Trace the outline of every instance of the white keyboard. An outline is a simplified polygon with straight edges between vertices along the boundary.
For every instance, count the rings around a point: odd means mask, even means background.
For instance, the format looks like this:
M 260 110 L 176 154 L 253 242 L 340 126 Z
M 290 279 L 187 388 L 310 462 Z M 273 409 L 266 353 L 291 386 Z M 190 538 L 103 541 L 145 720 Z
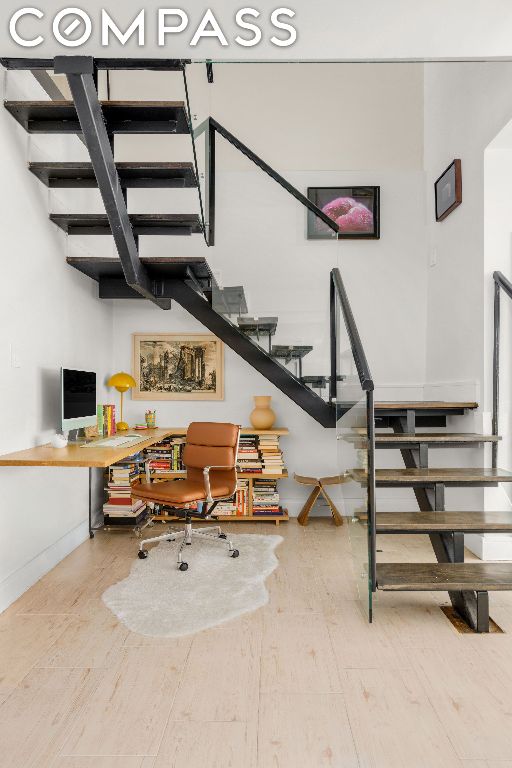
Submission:
M 91 448 L 102 447 L 116 447 L 128 444 L 133 444 L 144 441 L 146 438 L 142 436 L 134 435 L 127 435 L 125 436 L 116 436 L 94 441 L 83 445 L 80 447 L 87 447 Z

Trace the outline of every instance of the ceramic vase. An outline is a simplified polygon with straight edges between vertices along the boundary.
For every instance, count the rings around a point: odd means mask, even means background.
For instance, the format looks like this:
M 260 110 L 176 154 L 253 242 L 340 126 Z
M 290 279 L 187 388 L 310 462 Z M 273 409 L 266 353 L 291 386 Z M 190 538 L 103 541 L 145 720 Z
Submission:
M 271 396 L 254 396 L 255 407 L 250 415 L 250 419 L 252 427 L 258 430 L 264 430 L 271 429 L 274 423 L 276 418 L 275 414 L 270 405 L 271 403 Z

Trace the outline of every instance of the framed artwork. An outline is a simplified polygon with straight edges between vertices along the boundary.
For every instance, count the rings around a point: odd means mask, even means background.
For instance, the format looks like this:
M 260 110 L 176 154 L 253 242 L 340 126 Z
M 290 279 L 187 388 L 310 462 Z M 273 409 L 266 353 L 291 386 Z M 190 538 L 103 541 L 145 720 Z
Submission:
M 306 196 L 338 225 L 338 239 L 380 239 L 380 186 L 359 186 L 357 187 L 308 187 Z M 307 239 L 332 239 L 334 233 L 329 227 L 312 213 L 308 210 L 307 229 Z
M 133 337 L 133 375 L 137 386 L 132 389 L 132 398 L 138 400 L 222 400 L 224 396 L 224 345 L 216 336 L 209 334 L 150 334 L 134 333 Z
M 435 182 L 435 201 L 436 221 L 441 221 L 447 217 L 451 212 L 461 204 L 462 200 L 462 184 L 461 159 L 455 159 Z

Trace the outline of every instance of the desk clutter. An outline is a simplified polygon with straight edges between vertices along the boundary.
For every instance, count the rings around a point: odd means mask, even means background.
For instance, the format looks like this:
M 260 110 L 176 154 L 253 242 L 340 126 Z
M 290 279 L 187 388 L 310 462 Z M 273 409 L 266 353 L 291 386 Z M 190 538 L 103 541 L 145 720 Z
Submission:
M 266 432 L 256 432 L 252 429 L 244 429 L 241 433 L 237 470 L 237 488 L 234 495 L 229 499 L 219 502 L 213 514 L 219 520 L 246 521 L 252 520 L 273 521 L 278 525 L 280 521 L 288 520 L 288 511 L 281 506 L 278 487 L 279 480 L 288 476 L 279 442 L 280 437 L 289 434 L 287 429 L 277 429 Z M 153 520 L 165 522 L 177 519 L 171 514 L 153 515 L 143 501 L 132 499 L 130 484 L 144 473 L 146 461 L 153 481 L 158 482 L 186 477 L 186 470 L 182 460 L 186 430 L 178 427 L 175 433 L 156 443 L 118 462 L 107 469 L 105 490 L 108 497 L 103 506 L 104 520 L 106 528 L 118 526 L 130 527 L 138 533 Z

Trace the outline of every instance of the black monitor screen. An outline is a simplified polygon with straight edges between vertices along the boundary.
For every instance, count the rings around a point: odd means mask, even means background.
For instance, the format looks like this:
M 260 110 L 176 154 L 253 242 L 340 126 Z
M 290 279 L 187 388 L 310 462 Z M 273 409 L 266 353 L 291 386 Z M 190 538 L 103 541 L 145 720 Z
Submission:
M 63 369 L 62 374 L 63 400 L 63 415 L 64 419 L 69 419 L 95 415 L 96 413 L 96 374 L 91 372 Z

